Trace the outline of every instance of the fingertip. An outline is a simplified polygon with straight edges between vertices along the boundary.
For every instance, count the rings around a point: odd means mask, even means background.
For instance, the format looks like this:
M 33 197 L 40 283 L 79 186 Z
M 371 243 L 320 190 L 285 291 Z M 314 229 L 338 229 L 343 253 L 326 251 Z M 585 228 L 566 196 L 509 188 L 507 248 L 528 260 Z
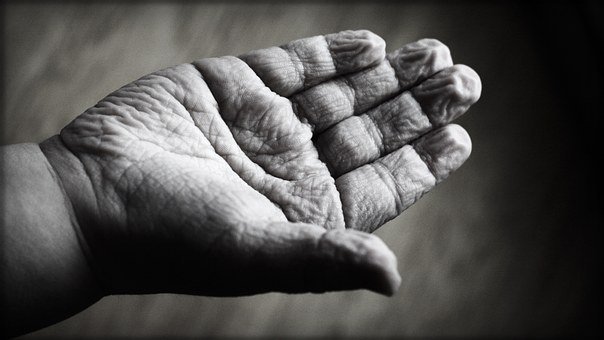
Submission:
M 401 282 L 401 278 L 398 272 L 396 256 L 381 239 L 374 235 L 348 229 L 345 233 L 346 237 L 339 237 L 343 241 L 344 248 L 353 251 L 354 255 L 350 264 L 357 267 L 356 274 L 356 279 L 361 288 L 365 288 L 387 296 L 391 296 L 395 294 Z M 347 237 L 349 241 L 344 241 Z M 352 244 L 356 245 L 351 247 Z
M 460 86 L 457 89 L 460 97 L 460 101 L 465 101 L 467 106 L 472 105 L 478 101 L 481 95 L 482 89 L 482 85 L 480 77 L 477 72 L 470 67 L 462 64 L 457 64 L 452 67 L 452 73 L 456 75 L 459 79 Z
M 468 158 L 471 153 L 472 149 L 472 142 L 470 137 L 467 131 L 461 126 L 457 124 L 450 124 L 444 127 L 445 134 L 450 138 L 452 142 L 460 148 L 460 151 L 463 156 L 464 160 Z
M 378 35 L 368 30 L 359 30 L 358 33 L 360 40 L 364 42 L 366 49 L 368 53 L 368 65 L 373 65 L 378 63 L 384 59 L 386 54 L 386 43 L 384 39 Z
M 368 30 L 349 30 L 327 35 L 325 37 L 330 49 L 335 66 L 339 73 L 345 73 L 357 71 L 378 63 L 385 58 L 385 49 L 386 43 L 380 36 Z
M 457 169 L 469 158 L 472 148 L 472 143 L 469 135 L 462 127 L 456 124 L 449 124 L 430 133 L 421 138 L 414 143 L 414 148 L 430 169 L 438 182 L 440 182 L 448 177 L 450 173 Z
M 386 252 L 381 252 L 374 260 L 371 265 L 378 273 L 376 277 L 375 285 L 372 290 L 378 293 L 388 296 L 392 296 L 397 292 L 401 282 L 401 278 L 397 268 L 397 262 L 396 257 L 388 248 Z
M 401 278 L 397 270 L 393 272 L 389 273 L 382 290 L 376 291 L 376 292 L 389 297 L 394 296 L 397 292 L 401 284 L 402 279 Z
M 474 70 L 465 65 L 457 64 L 441 71 L 411 90 L 415 98 L 419 103 L 425 113 L 429 116 L 431 121 L 437 126 L 441 126 L 450 122 L 465 113 L 469 107 L 477 102 L 481 94 L 482 86 L 480 78 Z
M 397 50 L 389 54 L 388 58 L 395 71 L 403 89 L 406 89 L 422 81 L 436 73 L 453 65 L 451 54 L 449 48 L 437 39 L 422 39 L 421 40 L 408 44 Z

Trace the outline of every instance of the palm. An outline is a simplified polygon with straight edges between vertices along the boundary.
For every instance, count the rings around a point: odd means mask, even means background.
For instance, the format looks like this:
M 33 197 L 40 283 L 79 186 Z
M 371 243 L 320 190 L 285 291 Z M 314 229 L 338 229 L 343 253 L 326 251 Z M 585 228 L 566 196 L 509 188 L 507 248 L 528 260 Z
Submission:
M 460 128 L 449 127 L 416 139 L 453 119 L 477 99 L 479 84 L 470 70 L 451 66 L 447 49 L 433 40 L 409 45 L 385 59 L 383 41 L 374 35 L 362 30 L 291 42 L 285 49 L 259 50 L 238 58 L 230 57 L 206 59 L 156 72 L 114 92 L 71 123 L 60 135 L 68 148 L 80 159 L 91 181 L 97 206 L 87 212 L 94 222 L 82 230 L 110 290 L 132 292 L 144 282 L 146 292 L 169 290 L 208 294 L 243 294 L 275 289 L 265 286 L 265 278 L 251 279 L 242 290 L 232 269 L 254 276 L 266 269 L 263 252 L 277 253 L 284 240 L 295 239 L 305 232 L 302 223 L 330 229 L 348 228 L 372 231 L 400 213 L 465 160 L 469 151 L 467 138 Z M 439 76 L 410 92 L 403 92 L 443 69 Z M 349 240 L 351 248 L 368 241 L 359 233 L 355 242 Z M 214 284 L 207 284 L 208 272 L 216 279 Z M 261 261 L 249 260 L 250 253 Z

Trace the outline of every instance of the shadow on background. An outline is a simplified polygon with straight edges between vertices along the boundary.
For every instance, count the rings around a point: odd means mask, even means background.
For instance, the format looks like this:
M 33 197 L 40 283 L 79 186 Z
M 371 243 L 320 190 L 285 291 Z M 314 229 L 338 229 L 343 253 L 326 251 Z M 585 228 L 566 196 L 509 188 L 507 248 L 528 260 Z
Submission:
M 602 303 L 599 257 L 601 253 L 599 169 L 595 162 L 601 158 L 601 113 L 603 44 L 602 7 L 596 2 L 502 2 L 444 1 L 414 2 L 222 2 L 148 2 L 75 4 L 68 2 L 7 3 L 4 10 L 4 104 L 1 144 L 40 141 L 57 133 L 65 124 L 113 90 L 151 71 L 199 58 L 240 53 L 286 42 L 293 39 L 348 29 L 367 28 L 384 37 L 390 50 L 424 37 L 438 38 L 450 47 L 454 61 L 472 66 L 483 80 L 483 97 L 459 122 L 473 137 L 474 153 L 464 167 L 411 208 L 376 233 L 396 252 L 403 281 L 399 292 L 392 299 L 361 291 L 312 295 L 269 294 L 239 298 L 213 298 L 169 295 L 109 296 L 73 318 L 29 335 L 93 337 L 135 336 L 425 336 L 598 334 L 601 330 L 598 312 Z

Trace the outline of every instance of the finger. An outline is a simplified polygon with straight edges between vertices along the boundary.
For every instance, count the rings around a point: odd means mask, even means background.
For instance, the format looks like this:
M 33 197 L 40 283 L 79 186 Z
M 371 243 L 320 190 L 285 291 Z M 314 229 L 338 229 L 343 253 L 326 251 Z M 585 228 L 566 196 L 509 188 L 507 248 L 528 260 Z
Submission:
M 449 49 L 442 43 L 434 39 L 424 39 L 407 45 L 389 54 L 383 62 L 372 68 L 344 76 L 325 82 L 295 95 L 290 98 L 293 104 L 294 110 L 301 120 L 310 124 L 316 133 L 320 132 L 350 116 L 364 112 L 370 108 L 375 106 L 422 81 L 441 70 L 453 65 Z
M 346 226 L 349 228 L 371 232 L 378 228 L 386 222 L 396 217 L 460 166 L 468 158 L 471 151 L 471 141 L 466 131 L 460 126 L 452 124 L 433 131 L 417 140 L 371 163 L 365 165 L 337 178 L 336 185 L 340 193 Z
M 361 115 L 350 117 L 332 127 L 318 136 L 316 144 L 322 158 L 335 176 L 345 173 L 370 162 L 399 148 L 436 127 L 443 126 L 463 114 L 480 98 L 481 84 L 479 76 L 469 66 L 457 65 L 446 69 L 432 76 L 418 86 Z
M 255 229 L 246 236 L 254 256 L 243 267 L 253 269 L 248 282 L 238 284 L 256 292 L 269 291 L 278 291 L 292 293 L 333 291 L 338 290 L 367 289 L 386 295 L 393 295 L 401 281 L 397 271 L 396 257 L 378 237 L 357 231 L 349 230 L 326 230 L 318 226 L 301 223 L 273 223 L 259 230 Z
M 348 31 L 296 40 L 280 47 L 274 47 L 253 51 L 240 56 L 256 73 L 268 87 L 280 95 L 287 96 L 339 75 L 357 71 L 380 62 L 385 56 L 385 43 L 382 38 L 367 30 L 360 30 L 356 31 Z

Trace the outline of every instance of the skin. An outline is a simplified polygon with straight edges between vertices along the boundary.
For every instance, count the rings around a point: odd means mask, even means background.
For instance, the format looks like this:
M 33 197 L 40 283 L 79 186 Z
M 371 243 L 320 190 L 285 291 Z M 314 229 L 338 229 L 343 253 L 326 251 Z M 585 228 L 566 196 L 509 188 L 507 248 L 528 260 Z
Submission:
M 7 192 L 25 203 L 7 207 L 4 231 L 12 237 L 5 244 L 5 288 L 3 295 L 14 322 L 8 333 L 23 333 L 66 318 L 108 294 L 174 293 L 219 296 L 239 296 L 274 291 L 290 293 L 367 289 L 392 296 L 400 284 L 395 255 L 371 232 L 402 212 L 463 163 L 472 151 L 469 136 L 460 126 L 448 124 L 479 99 L 481 88 L 479 77 L 468 66 L 453 65 L 448 48 L 436 40 L 424 39 L 387 54 L 383 39 L 363 29 L 307 38 L 240 56 L 204 59 L 155 72 L 119 89 L 76 118 L 57 135 L 41 143 L 3 147 Z M 21 216 L 36 215 L 30 222 Z

